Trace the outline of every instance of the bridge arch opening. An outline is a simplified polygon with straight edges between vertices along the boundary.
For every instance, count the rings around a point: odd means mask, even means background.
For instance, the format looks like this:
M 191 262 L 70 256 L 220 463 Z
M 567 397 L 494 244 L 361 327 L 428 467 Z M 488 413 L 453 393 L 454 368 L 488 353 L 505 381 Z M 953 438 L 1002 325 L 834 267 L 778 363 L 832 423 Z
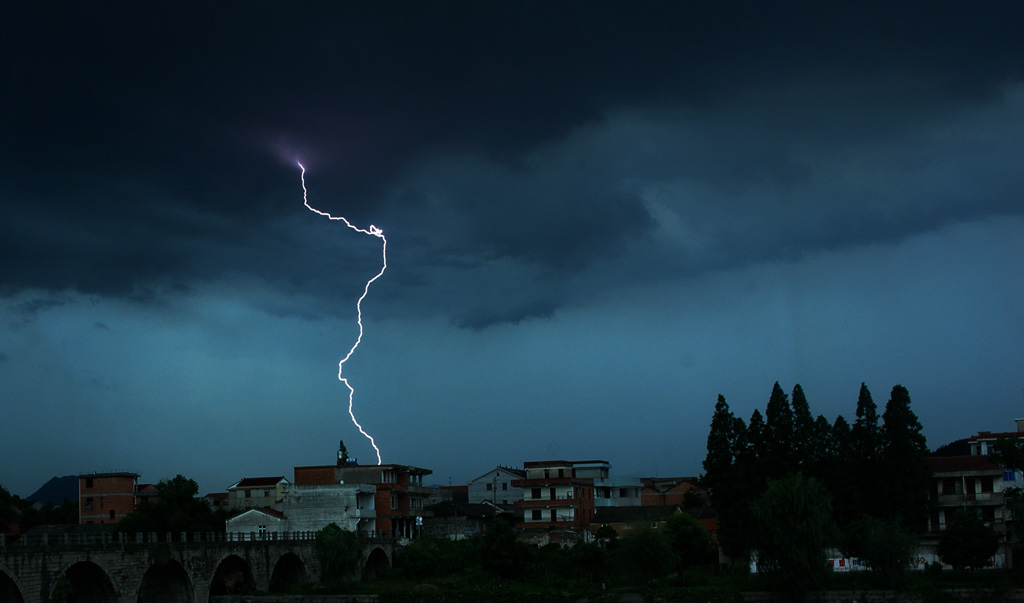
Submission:
M 0 603 L 24 603 L 24 599 L 17 584 L 9 575 L 0 570 Z
M 90 603 L 117 603 L 119 599 L 109 577 L 103 569 L 95 563 L 83 560 L 68 567 L 52 586 L 50 601 L 58 601 L 62 603 L 74 601 L 86 601 Z
M 137 599 L 139 603 L 194 603 L 192 584 L 183 566 L 177 560 L 170 560 L 164 563 L 158 563 L 148 568 L 141 581 Z
M 275 565 L 270 579 L 269 590 L 272 592 L 286 592 L 294 586 L 300 583 L 307 581 L 307 570 L 305 565 L 300 557 L 294 553 L 288 552 L 281 556 Z
M 390 561 L 386 552 L 382 548 L 378 547 L 372 550 L 368 556 L 362 572 L 364 581 L 372 581 L 384 575 L 390 568 Z
M 210 596 L 237 594 L 245 594 L 255 591 L 256 586 L 252 571 L 247 562 L 237 555 L 229 555 L 220 562 L 211 581 L 210 590 Z

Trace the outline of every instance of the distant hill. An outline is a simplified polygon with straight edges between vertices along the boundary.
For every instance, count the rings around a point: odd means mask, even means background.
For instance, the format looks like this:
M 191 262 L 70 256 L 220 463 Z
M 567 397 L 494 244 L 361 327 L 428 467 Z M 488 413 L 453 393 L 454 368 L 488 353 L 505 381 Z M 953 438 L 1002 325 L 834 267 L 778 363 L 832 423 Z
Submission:
M 930 454 L 934 457 L 955 456 L 963 456 L 970 455 L 970 449 L 969 438 L 962 438 L 939 447 L 935 451 Z
M 79 480 L 77 475 L 69 475 L 61 477 L 53 477 L 41 487 L 26 499 L 43 504 L 50 503 L 56 506 L 60 506 L 66 499 L 73 502 L 77 502 L 78 498 Z

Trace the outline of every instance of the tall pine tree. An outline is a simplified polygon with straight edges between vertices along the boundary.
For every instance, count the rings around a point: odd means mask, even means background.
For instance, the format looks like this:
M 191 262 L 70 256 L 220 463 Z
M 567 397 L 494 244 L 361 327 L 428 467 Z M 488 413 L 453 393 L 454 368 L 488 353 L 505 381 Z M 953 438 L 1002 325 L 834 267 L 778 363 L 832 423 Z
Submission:
M 707 454 L 703 463 L 706 485 L 713 490 L 717 485 L 717 481 L 727 479 L 729 474 L 732 470 L 736 455 L 738 451 L 736 447 L 735 418 L 728 405 L 724 396 L 720 394 L 715 407 L 707 440 Z
M 830 454 L 831 461 L 831 473 L 825 477 L 825 482 L 834 496 L 834 504 L 833 509 L 836 517 L 836 521 L 840 526 L 860 515 L 859 505 L 856 501 L 858 493 L 850 477 L 851 467 L 856 464 L 852 450 L 852 430 L 849 424 L 843 416 L 839 414 L 833 423 Z
M 744 422 L 733 415 L 724 397 L 719 395 L 716 405 L 707 442 L 707 455 L 703 464 L 705 472 L 703 480 L 711 495 L 711 501 L 719 516 L 718 540 L 727 556 L 738 558 L 744 558 L 749 550 L 750 532 L 750 521 L 749 501 L 753 496 L 748 475 L 757 461 Z
M 850 432 L 850 451 L 852 455 L 848 473 L 849 485 L 845 510 L 849 516 L 845 519 L 852 520 L 862 515 L 879 516 L 878 501 L 874 486 L 877 482 L 880 466 L 882 442 L 877 407 L 866 384 L 862 382 L 858 397 L 856 409 L 856 418 Z
M 911 408 L 911 400 L 908 390 L 900 384 L 893 387 L 883 415 L 881 463 L 879 482 L 888 484 L 890 488 L 882 499 L 885 517 L 901 520 L 908 529 L 919 531 L 926 528 L 929 510 L 929 494 L 932 483 L 932 472 L 927 461 L 928 447 L 920 422 Z
M 782 477 L 795 470 L 794 455 L 794 416 L 788 398 L 777 381 L 775 383 L 765 411 L 765 455 L 761 457 L 765 470 L 769 472 L 769 477 Z
M 856 418 L 851 433 L 854 452 L 858 459 L 873 464 L 879 459 L 881 450 L 881 435 L 878 420 L 877 407 L 866 384 L 862 382 L 858 398 L 856 410 Z
M 816 454 L 814 450 L 815 434 L 815 421 L 811 414 L 809 405 L 803 390 L 800 384 L 796 384 L 793 389 L 791 400 L 793 416 L 793 437 L 792 448 L 796 467 L 808 473 L 814 463 Z

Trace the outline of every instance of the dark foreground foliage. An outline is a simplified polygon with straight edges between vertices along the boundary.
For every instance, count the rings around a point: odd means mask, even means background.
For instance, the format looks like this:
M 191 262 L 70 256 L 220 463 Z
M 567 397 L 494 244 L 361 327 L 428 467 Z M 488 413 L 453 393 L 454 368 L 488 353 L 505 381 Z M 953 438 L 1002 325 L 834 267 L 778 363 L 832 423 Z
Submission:
M 529 560 L 523 576 L 509 580 L 484 569 L 480 557 L 482 539 L 458 542 L 422 539 L 402 550 L 396 559 L 396 567 L 382 579 L 368 583 L 355 581 L 335 583 L 326 588 L 322 583 L 301 585 L 296 592 L 323 594 L 374 594 L 381 603 L 485 602 L 507 603 L 526 601 L 561 603 L 585 600 L 595 603 L 619 601 L 624 593 L 636 593 L 645 600 L 669 603 L 740 603 L 745 592 L 778 590 L 778 582 L 771 576 L 749 574 L 744 566 L 719 566 L 715 564 L 692 567 L 681 573 L 672 572 L 651 580 L 620 556 L 631 547 L 626 541 L 608 550 L 591 543 L 566 549 L 556 546 L 529 547 Z M 851 591 L 861 593 L 882 590 L 894 592 L 893 600 L 915 600 L 927 603 L 951 603 L 959 598 L 950 591 L 975 591 L 982 600 L 998 601 L 1008 591 L 1024 588 L 1024 573 L 992 570 L 969 572 L 940 571 L 936 568 L 921 572 L 907 572 L 896 586 L 886 587 L 873 572 L 829 573 L 821 589 L 831 591 Z M 603 559 L 600 571 L 594 571 L 596 558 Z M 806 600 L 815 600 L 812 591 Z M 425 564 L 427 559 L 438 563 Z

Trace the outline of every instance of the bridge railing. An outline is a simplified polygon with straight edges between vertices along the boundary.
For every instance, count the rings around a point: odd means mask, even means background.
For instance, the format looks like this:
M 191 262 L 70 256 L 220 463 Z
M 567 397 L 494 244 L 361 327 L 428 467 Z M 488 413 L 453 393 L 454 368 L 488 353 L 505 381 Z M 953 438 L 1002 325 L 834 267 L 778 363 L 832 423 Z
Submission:
M 231 544 L 246 542 L 306 542 L 315 540 L 316 532 L 310 531 L 259 533 L 213 532 L 166 532 L 162 533 L 150 532 L 129 533 L 110 531 L 84 532 L 69 531 L 56 533 L 24 534 L 13 537 L 0 533 L 0 550 L 8 550 L 26 548 L 128 548 L 165 543 L 215 545 L 220 543 Z
M 315 541 L 317 531 L 265 532 L 149 532 L 129 533 L 107 530 L 82 532 L 70 531 L 34 534 L 23 534 L 14 537 L 0 533 L 0 551 L 19 549 L 85 548 L 122 549 L 149 546 L 165 543 L 202 546 L 223 544 L 234 545 L 239 543 L 306 542 Z M 361 544 L 392 544 L 395 539 L 393 534 L 374 531 L 360 531 L 357 535 Z

